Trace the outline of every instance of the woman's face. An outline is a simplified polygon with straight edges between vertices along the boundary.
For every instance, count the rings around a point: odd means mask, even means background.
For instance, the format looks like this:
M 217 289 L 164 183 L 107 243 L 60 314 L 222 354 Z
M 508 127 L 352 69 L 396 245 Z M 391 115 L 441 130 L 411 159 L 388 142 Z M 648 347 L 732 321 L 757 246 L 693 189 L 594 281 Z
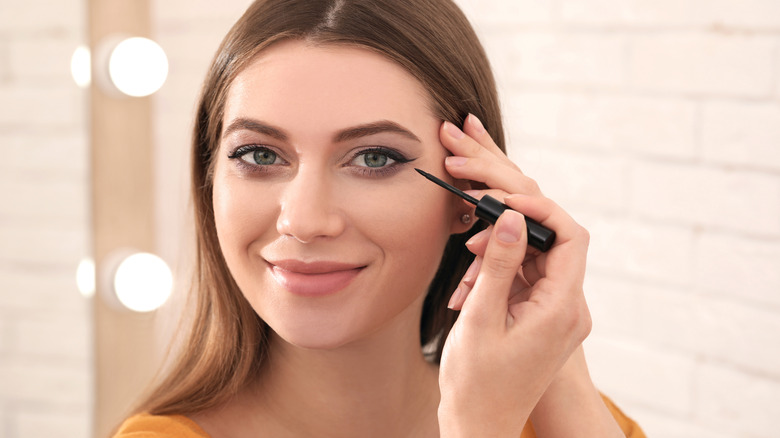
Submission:
M 392 61 L 367 50 L 342 46 L 314 46 L 298 40 L 278 43 L 263 51 L 233 82 L 227 96 L 221 141 L 215 168 L 213 195 L 216 226 L 223 255 L 239 287 L 260 317 L 288 342 L 308 348 L 335 348 L 363 339 L 389 327 L 405 327 L 417 335 L 422 301 L 437 268 L 449 234 L 466 230 L 459 220 L 465 208 L 454 196 L 426 181 L 412 169 L 416 166 L 443 177 L 443 158 L 447 155 L 438 138 L 440 121 L 430 112 L 427 93 L 418 81 Z

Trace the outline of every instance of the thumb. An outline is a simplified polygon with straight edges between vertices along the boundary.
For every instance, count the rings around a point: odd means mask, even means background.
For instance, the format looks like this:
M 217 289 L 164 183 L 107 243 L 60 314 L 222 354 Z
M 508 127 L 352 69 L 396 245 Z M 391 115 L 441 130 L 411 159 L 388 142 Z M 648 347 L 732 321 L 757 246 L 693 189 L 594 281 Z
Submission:
M 526 224 L 523 215 L 513 210 L 507 209 L 498 219 L 488 242 L 476 282 L 463 305 L 460 316 L 475 320 L 475 322 L 496 323 L 505 324 L 509 298 L 513 284 L 526 254 L 527 241 Z

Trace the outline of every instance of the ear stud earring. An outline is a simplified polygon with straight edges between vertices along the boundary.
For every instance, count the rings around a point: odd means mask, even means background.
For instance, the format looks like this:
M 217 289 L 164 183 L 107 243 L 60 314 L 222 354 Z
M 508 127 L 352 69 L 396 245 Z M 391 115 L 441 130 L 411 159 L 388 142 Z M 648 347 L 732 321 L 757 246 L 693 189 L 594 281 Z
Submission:
M 461 218 L 461 222 L 465 224 L 469 224 L 472 220 L 471 216 L 468 214 L 464 214 Z

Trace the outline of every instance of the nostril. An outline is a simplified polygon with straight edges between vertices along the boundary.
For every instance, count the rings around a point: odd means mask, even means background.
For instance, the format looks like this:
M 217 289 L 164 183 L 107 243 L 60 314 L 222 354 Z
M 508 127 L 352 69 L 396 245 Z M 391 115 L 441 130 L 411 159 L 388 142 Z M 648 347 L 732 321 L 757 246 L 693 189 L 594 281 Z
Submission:
M 341 234 L 345 227 L 345 222 L 340 212 L 332 207 L 328 202 L 299 202 L 293 207 L 288 205 L 281 209 L 277 224 L 277 230 L 279 234 L 289 236 L 302 243 L 310 243 L 317 239 L 324 238 L 332 238 Z

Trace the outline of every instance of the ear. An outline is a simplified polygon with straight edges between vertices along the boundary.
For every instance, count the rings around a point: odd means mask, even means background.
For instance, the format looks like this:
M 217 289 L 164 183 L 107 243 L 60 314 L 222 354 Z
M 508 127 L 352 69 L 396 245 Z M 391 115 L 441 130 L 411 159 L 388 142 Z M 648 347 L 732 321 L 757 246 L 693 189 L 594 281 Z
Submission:
M 450 231 L 451 234 L 459 234 L 467 231 L 476 223 L 478 219 L 475 215 L 474 210 L 474 206 L 466 201 L 456 196 L 452 197 L 453 206 L 452 210 L 453 214 Z M 469 180 L 454 180 L 453 185 L 459 189 L 464 191 L 473 188 Z M 468 220 L 463 219 L 468 218 Z

